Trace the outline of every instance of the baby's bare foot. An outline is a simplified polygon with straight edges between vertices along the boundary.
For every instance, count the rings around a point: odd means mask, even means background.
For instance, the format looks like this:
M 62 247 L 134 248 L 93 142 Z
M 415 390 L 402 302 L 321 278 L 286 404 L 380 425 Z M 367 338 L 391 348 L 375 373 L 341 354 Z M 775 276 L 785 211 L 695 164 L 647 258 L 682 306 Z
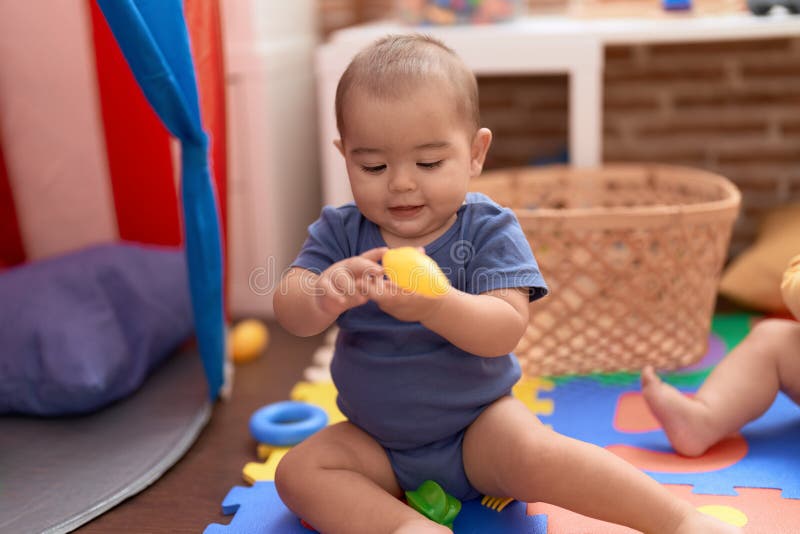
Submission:
M 718 440 L 712 432 L 706 407 L 700 402 L 684 395 L 672 386 L 661 381 L 651 366 L 647 366 L 641 373 L 642 393 L 651 410 L 662 426 L 671 444 L 676 451 L 686 456 L 699 456 Z

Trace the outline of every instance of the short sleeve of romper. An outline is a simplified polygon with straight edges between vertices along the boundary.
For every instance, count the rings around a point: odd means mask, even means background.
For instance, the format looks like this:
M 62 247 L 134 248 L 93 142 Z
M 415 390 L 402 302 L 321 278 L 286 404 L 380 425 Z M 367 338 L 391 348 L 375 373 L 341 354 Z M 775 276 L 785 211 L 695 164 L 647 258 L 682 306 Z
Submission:
M 358 211 L 352 203 L 338 208 L 327 206 L 323 208 L 320 218 L 308 227 L 308 236 L 292 266 L 306 269 L 319 274 L 333 264 L 346 258 L 359 254 L 355 249 L 355 244 L 348 236 L 358 235 Z
M 466 277 L 464 291 L 474 294 L 480 294 L 488 291 L 506 288 L 528 288 L 529 300 L 533 301 L 546 295 L 548 290 L 524 233 L 516 217 L 511 209 L 501 207 L 483 194 L 473 193 L 467 196 L 471 209 L 465 210 L 464 215 L 462 239 L 451 244 L 448 253 L 458 267 L 463 270 Z

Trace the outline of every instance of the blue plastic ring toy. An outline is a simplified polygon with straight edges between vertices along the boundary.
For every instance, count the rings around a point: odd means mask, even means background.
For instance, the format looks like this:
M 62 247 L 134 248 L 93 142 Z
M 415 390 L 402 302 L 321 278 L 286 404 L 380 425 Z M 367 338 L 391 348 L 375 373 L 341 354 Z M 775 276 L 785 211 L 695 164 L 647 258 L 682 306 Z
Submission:
M 295 445 L 327 425 L 328 417 L 326 413 L 322 408 L 305 402 L 289 401 L 282 401 L 265 406 L 257 410 L 251 417 L 249 425 L 251 434 L 258 442 L 276 446 L 290 446 Z

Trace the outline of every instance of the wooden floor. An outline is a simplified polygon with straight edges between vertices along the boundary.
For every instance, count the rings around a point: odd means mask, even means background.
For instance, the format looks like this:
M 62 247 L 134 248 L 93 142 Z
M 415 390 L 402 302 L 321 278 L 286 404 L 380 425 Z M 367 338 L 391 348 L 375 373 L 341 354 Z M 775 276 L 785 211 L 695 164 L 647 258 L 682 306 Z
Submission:
M 201 533 L 208 524 L 215 522 L 227 524 L 231 518 L 221 514 L 221 504 L 228 491 L 235 485 L 245 485 L 241 475 L 242 468 L 248 461 L 256 461 L 255 452 L 256 444 L 249 434 L 248 421 L 253 412 L 265 404 L 288 399 L 289 391 L 302 378 L 302 372 L 309 364 L 314 351 L 323 341 L 323 336 L 302 339 L 292 336 L 273 322 L 269 322 L 270 343 L 265 354 L 254 362 L 237 367 L 232 399 L 217 403 L 209 423 L 189 452 L 158 481 L 140 494 L 126 501 L 77 530 L 80 534 L 99 533 Z

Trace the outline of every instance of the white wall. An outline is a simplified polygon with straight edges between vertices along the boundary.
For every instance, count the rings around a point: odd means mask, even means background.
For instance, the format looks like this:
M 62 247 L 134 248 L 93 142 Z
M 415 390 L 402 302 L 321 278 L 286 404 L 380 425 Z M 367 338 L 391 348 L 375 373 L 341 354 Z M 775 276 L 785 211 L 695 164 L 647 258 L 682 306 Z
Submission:
M 229 302 L 233 316 L 272 316 L 272 289 L 277 285 L 280 274 L 296 255 L 305 237 L 307 226 L 318 217 L 321 203 L 316 126 L 317 117 L 313 70 L 313 55 L 316 44 L 316 4 L 314 0 L 228 0 L 222 2 L 225 49 L 229 147 L 228 213 L 229 219 Z

